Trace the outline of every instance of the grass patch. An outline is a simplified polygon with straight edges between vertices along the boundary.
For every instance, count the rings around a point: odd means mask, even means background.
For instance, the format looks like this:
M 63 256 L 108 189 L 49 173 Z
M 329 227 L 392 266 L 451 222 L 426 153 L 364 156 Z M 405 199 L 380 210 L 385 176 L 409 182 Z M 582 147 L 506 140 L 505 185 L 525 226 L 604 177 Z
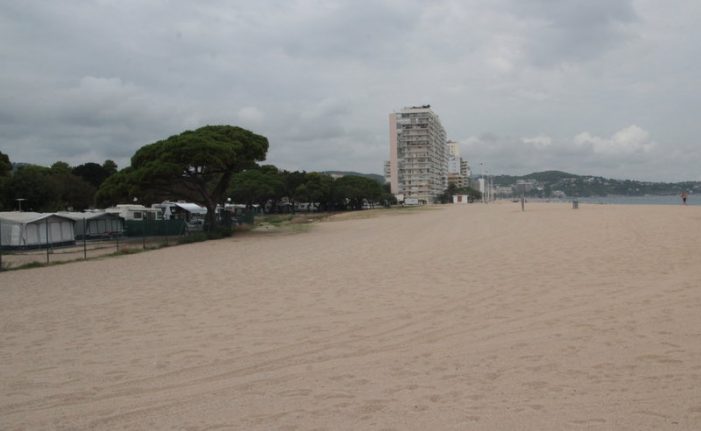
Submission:
M 29 269 L 36 268 L 47 266 L 46 264 L 35 261 L 34 262 L 26 263 L 10 269 L 15 270 Z
M 441 208 L 434 205 L 424 205 L 422 206 L 394 206 L 390 208 L 379 207 L 372 209 L 357 210 L 353 211 L 329 212 L 300 212 L 293 214 L 268 214 L 257 216 L 252 231 L 256 232 L 281 233 L 293 233 L 309 231 L 313 222 L 326 221 L 337 221 L 372 218 L 383 215 L 416 213 L 420 211 L 435 210 Z
M 208 239 L 207 234 L 203 232 L 195 232 L 179 238 L 177 240 L 177 244 L 187 244 L 205 241 Z
M 373 218 L 378 216 L 398 214 L 408 214 L 435 208 L 427 206 L 410 206 L 406 207 L 398 206 L 393 206 L 389 208 L 378 207 L 373 209 L 368 209 L 335 213 L 329 217 L 329 221 L 334 221 L 353 220 Z
M 208 232 L 193 232 L 185 236 L 181 237 L 177 239 L 177 244 L 187 244 L 205 241 L 210 240 L 215 240 L 230 237 L 232 236 L 234 231 L 230 228 L 223 228 L 218 228 Z
M 283 224 L 288 223 L 294 219 L 295 215 L 293 214 L 269 214 L 267 215 L 263 215 L 256 218 L 255 223 L 257 225 L 269 224 L 274 226 L 278 226 Z
M 215 239 L 213 240 L 220 239 L 230 237 L 233 235 L 233 229 L 231 228 L 224 227 L 221 227 L 214 229 L 206 233 L 207 239 Z
M 302 233 L 310 231 L 312 227 L 311 223 L 292 223 L 288 225 L 287 225 L 284 230 L 285 232 L 294 233 Z
M 23 264 L 13 267 L 11 263 L 3 263 L 2 271 L 11 271 L 29 269 L 51 266 L 61 265 L 76 261 L 77 260 L 69 260 L 65 261 L 61 261 L 51 262 L 47 264 L 41 262 L 35 261 Z
M 122 242 L 119 250 L 109 253 L 94 256 L 90 256 L 86 259 L 79 257 L 80 258 L 53 261 L 48 264 L 36 261 L 15 266 L 16 263 L 3 260 L 0 268 L 0 272 L 7 271 L 58 265 L 74 262 L 89 260 L 96 260 L 116 256 L 120 256 L 136 254 L 171 246 L 219 239 L 232 236 L 234 230 L 230 228 L 219 228 L 210 232 L 194 232 L 189 235 L 176 238 L 170 237 L 173 241 L 156 243 L 150 240 L 146 244 L 146 249 L 141 243 L 133 242 Z M 235 231 L 245 231 L 251 228 L 244 225 L 236 228 Z M 23 255 L 19 252 L 10 253 L 3 251 L 3 256 L 8 255 Z
M 331 213 L 322 212 L 322 213 L 315 212 L 315 213 L 300 212 L 292 214 L 267 214 L 256 217 L 254 226 L 248 229 L 254 233 L 302 233 L 310 230 L 312 223 L 317 222 L 329 217 Z
M 119 249 L 119 250 L 109 254 L 108 256 L 113 256 L 128 255 L 140 253 L 146 250 L 142 249 L 144 248 L 128 247 L 124 247 Z

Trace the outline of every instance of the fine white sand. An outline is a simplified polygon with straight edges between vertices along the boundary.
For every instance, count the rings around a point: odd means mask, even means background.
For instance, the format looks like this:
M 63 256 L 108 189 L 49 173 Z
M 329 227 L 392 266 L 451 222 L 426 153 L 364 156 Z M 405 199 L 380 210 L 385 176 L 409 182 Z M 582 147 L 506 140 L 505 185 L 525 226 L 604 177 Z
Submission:
M 579 211 L 563 204 L 528 204 L 524 213 L 516 203 L 446 207 L 433 210 L 391 211 L 372 217 L 340 217 L 298 234 L 254 234 L 132 255 L 0 274 L 0 429 L 283 430 L 701 430 L 701 207 L 580 205 Z

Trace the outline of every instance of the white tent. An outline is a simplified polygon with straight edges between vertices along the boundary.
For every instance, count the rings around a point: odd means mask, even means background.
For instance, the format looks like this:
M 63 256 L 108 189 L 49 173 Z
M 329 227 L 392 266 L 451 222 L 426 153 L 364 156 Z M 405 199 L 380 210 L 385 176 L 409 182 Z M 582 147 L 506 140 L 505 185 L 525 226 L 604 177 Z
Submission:
M 208 211 L 207 208 L 198 205 L 194 203 L 165 201 L 158 204 L 154 204 L 150 207 L 161 212 L 165 220 L 183 220 L 186 222 L 188 231 L 195 231 L 202 230 L 204 226 L 204 220 Z
M 164 219 L 177 218 L 181 218 L 190 221 L 193 219 L 204 219 L 208 211 L 206 208 L 193 203 L 165 201 L 158 204 L 154 204 L 150 207 L 163 211 Z
M 75 235 L 76 239 L 81 239 L 85 236 L 87 238 L 94 238 L 109 237 L 122 234 L 124 229 L 124 220 L 118 215 L 113 213 L 101 212 L 90 212 L 86 213 L 76 212 L 59 212 L 57 215 L 70 218 L 75 221 Z
M 20 212 L 0 212 L 0 245 L 4 248 L 25 248 L 40 247 L 47 244 L 56 245 L 65 245 L 75 243 L 74 223 L 73 219 L 50 213 Z

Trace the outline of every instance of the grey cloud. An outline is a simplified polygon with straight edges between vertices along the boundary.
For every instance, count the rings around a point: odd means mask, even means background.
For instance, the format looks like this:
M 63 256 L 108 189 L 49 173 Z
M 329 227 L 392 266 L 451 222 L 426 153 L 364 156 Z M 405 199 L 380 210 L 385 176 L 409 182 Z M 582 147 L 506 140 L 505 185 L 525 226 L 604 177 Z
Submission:
M 562 170 L 578 174 L 587 174 L 605 176 L 615 178 L 625 178 L 622 172 L 635 173 L 634 178 L 650 180 L 661 180 L 660 172 L 664 172 L 670 160 L 676 158 L 660 148 L 647 131 L 635 125 L 631 125 L 614 132 L 608 136 L 597 136 L 585 131 L 571 137 L 560 139 L 542 135 L 533 137 L 517 138 L 490 134 L 462 139 L 463 153 L 472 155 L 474 161 L 485 161 L 483 167 L 492 173 L 509 172 L 523 174 L 543 170 Z M 693 159 L 677 165 L 678 173 L 669 177 L 678 180 L 692 178 L 696 163 L 701 159 L 697 152 L 690 152 Z M 473 162 L 473 172 L 478 173 Z
M 700 178 L 693 164 L 700 161 L 698 112 L 701 107 L 696 72 L 701 65 L 697 53 L 701 38 L 695 18 L 701 11 L 696 2 L 680 0 L 671 8 L 642 0 L 544 1 L 500 0 L 496 2 L 466 1 L 274 1 L 248 2 L 122 1 L 42 2 L 31 0 L 7 3 L 0 12 L 0 54 L 4 60 L 0 75 L 0 147 L 14 160 L 49 164 L 60 158 L 72 163 L 113 158 L 122 166 L 139 146 L 206 124 L 238 124 L 270 138 L 269 161 L 290 169 L 345 169 L 380 173 L 388 152 L 388 113 L 407 105 L 430 103 L 441 117 L 450 138 L 479 136 L 465 141 L 467 159 L 509 172 L 550 168 L 652 177 Z M 648 141 L 616 139 L 615 134 L 634 124 L 649 134 Z
M 547 66 L 568 61 L 591 60 L 632 35 L 627 26 L 637 21 L 638 18 L 631 0 L 600 0 L 578 1 L 535 0 L 533 1 L 517 1 L 512 4 L 513 10 L 530 20 L 534 28 L 526 42 L 526 48 L 529 52 L 529 58 L 537 65 Z
M 400 35 L 412 34 L 417 25 L 420 16 L 417 3 L 412 1 L 402 2 L 343 1 L 321 3 L 304 14 L 290 14 L 298 17 L 284 21 L 285 26 L 281 45 L 285 52 L 292 57 L 323 57 L 331 60 L 339 58 L 343 61 L 352 58 L 356 60 L 380 63 L 401 56 L 401 47 L 406 40 Z

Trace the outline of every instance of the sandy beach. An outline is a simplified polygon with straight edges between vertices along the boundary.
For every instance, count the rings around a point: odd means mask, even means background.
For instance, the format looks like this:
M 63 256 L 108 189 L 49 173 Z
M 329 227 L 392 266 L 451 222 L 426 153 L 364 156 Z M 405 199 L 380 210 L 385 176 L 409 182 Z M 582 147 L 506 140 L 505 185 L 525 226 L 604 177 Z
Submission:
M 577 211 L 565 204 L 527 204 L 526 213 L 511 202 L 491 205 L 446 206 L 435 209 L 357 214 L 315 224 L 308 231 L 294 234 L 254 234 L 124 256 L 0 274 L 0 429 L 9 430 L 480 430 L 699 430 L 701 421 L 701 207 L 582 205 Z

